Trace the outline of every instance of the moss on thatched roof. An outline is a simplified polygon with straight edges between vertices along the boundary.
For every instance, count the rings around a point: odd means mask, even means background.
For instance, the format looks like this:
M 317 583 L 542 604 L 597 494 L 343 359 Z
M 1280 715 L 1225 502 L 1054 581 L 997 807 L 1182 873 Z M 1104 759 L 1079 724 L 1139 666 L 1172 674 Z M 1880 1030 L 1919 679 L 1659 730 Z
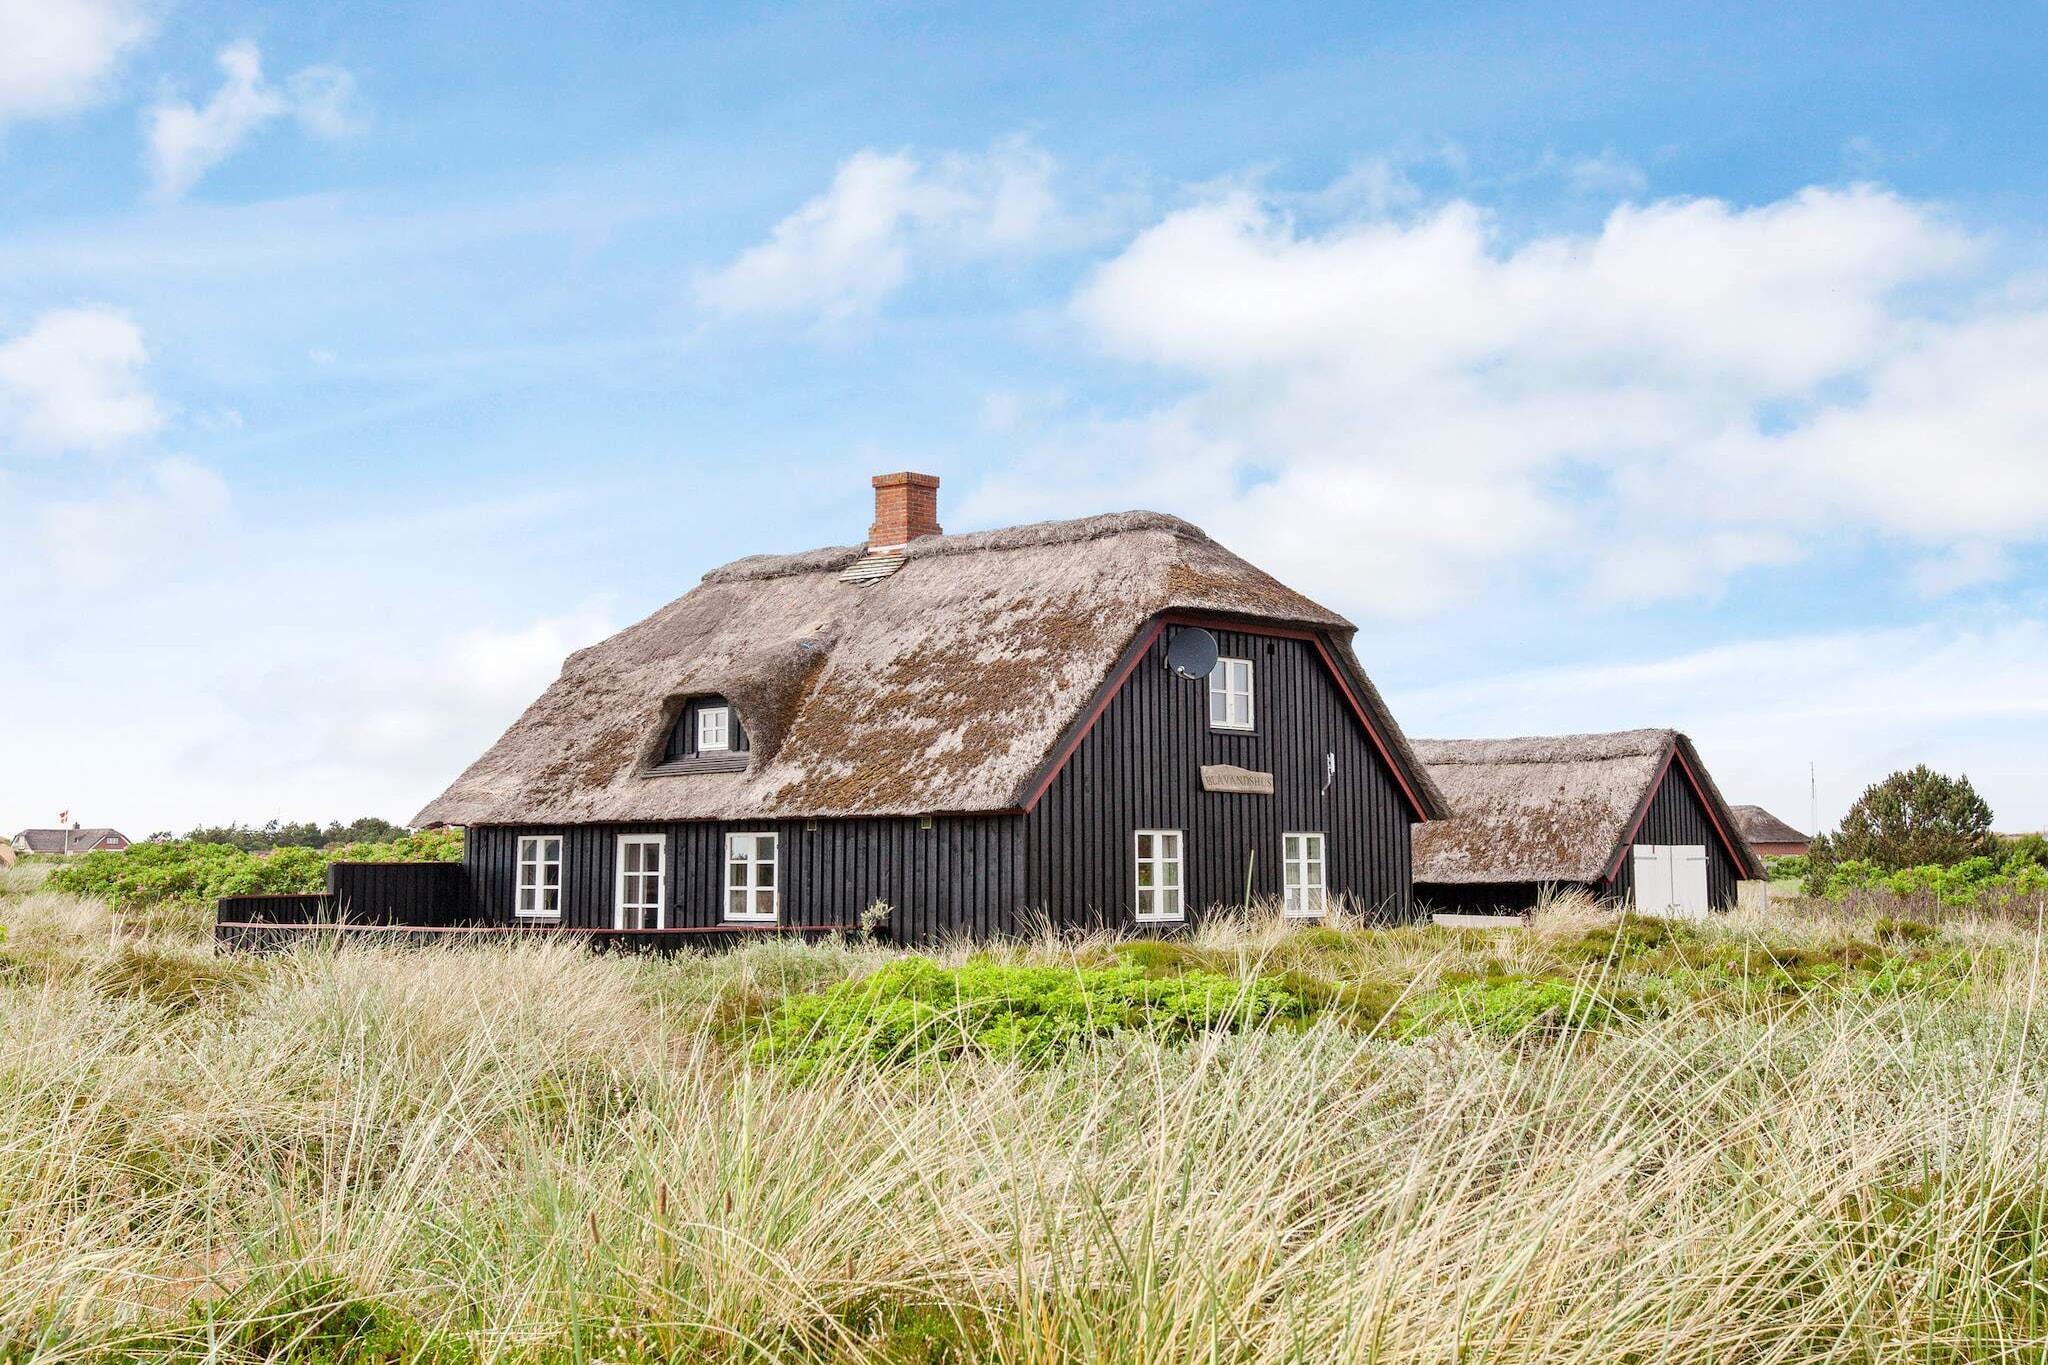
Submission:
M 1733 818 L 1687 736 L 1666 728 L 1611 733 L 1505 739 L 1419 740 L 1413 746 L 1454 813 L 1450 818 L 1419 827 L 1414 838 L 1414 878 L 1419 884 L 1594 883 L 1607 876 L 1673 754 L 1683 757 L 1704 801 L 1732 833 Z M 1751 852 L 1738 844 L 1742 876 L 1761 875 Z
M 1440 810 L 1428 778 L 1349 649 L 1351 625 L 1171 516 L 1134 512 L 911 542 L 902 568 L 875 583 L 848 584 L 838 576 L 863 554 L 859 546 L 742 559 L 710 573 L 696 589 L 616 635 L 569 658 L 556 682 L 450 788 L 416 817 L 416 823 L 476 824 L 868 816 L 1013 810 L 1142 627 L 1162 611 L 1204 612 L 1321 630 L 1423 804 Z M 753 744 L 747 769 L 732 773 L 650 774 L 683 698 L 719 693 L 735 706 Z

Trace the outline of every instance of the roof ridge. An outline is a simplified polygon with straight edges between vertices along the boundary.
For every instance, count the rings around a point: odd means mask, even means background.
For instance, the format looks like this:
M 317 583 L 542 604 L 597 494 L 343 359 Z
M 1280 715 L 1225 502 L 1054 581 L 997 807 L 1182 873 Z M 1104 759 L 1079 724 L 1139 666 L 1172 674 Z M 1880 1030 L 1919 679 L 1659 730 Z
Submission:
M 1504 737 L 1417 738 L 1410 741 L 1427 764 L 1450 766 L 1539 766 L 1562 762 L 1612 761 L 1660 755 L 1680 740 L 1684 732 L 1668 727 L 1646 727 L 1628 730 L 1554 735 L 1531 735 Z
M 1214 543 L 1200 527 L 1170 514 L 1141 509 L 1072 519 L 1047 521 L 954 534 L 926 537 L 908 543 L 903 552 L 907 560 L 972 553 L 1010 551 L 1105 538 L 1109 536 L 1153 531 L 1200 543 Z M 702 577 L 705 584 L 756 581 L 809 573 L 843 572 L 867 556 L 866 545 L 825 547 L 788 554 L 747 556 L 714 568 Z

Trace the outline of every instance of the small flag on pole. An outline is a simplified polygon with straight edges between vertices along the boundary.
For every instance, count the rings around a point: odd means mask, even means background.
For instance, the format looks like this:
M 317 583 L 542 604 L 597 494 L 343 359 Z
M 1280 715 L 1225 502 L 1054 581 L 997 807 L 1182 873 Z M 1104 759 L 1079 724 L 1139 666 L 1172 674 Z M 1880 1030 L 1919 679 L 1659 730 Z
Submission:
M 60 825 L 68 825 L 70 818 L 70 812 L 67 810 L 60 812 L 58 819 Z

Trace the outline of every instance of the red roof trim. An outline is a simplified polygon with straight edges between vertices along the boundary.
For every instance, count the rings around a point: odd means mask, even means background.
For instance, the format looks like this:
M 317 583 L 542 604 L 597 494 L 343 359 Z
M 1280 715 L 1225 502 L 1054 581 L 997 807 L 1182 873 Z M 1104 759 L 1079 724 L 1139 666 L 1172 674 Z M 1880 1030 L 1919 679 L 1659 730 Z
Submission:
M 1166 618 L 1158 617 L 1140 634 L 1102 687 L 1075 731 L 1063 742 L 1053 758 L 1032 785 L 1018 809 L 1019 813 L 1027 813 L 1034 808 L 1127 681 L 1139 663 L 1165 628 Z
M 1393 776 L 1418 820 L 1427 819 L 1426 809 L 1354 690 L 1344 670 L 1337 665 L 1322 632 L 1245 621 L 1224 616 L 1169 612 L 1154 618 L 1117 666 L 1078 726 L 1031 787 L 1018 810 L 1028 814 L 1046 792 L 1168 625 L 1213 627 L 1259 636 L 1310 641 Z
M 1681 744 L 1675 740 L 1619 846 L 1604 880 L 1611 881 L 1619 874 L 1622 863 L 1631 850 L 1656 796 L 1675 761 L 1729 855 L 1733 860 L 1739 873 L 1751 870 L 1750 861 L 1729 838 L 1711 801 L 1683 755 Z

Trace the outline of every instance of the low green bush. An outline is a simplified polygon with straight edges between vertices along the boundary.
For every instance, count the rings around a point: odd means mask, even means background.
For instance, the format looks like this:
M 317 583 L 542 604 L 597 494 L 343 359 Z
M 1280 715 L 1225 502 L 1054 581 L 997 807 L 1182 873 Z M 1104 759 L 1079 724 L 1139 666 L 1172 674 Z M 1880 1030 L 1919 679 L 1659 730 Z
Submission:
M 206 904 L 225 895 L 310 893 L 323 890 L 329 862 L 461 861 L 463 844 L 460 830 L 426 830 L 384 843 L 346 845 L 329 850 L 289 847 L 258 855 L 227 844 L 182 841 L 140 842 L 121 852 L 94 851 L 67 863 L 50 874 L 45 885 L 51 890 L 99 898 L 119 908 L 134 909 L 167 904 Z
M 944 968 L 927 958 L 912 956 L 871 974 L 821 991 L 787 997 L 773 1012 L 753 1051 L 757 1060 L 781 1062 L 804 1074 L 849 1062 L 914 1063 L 966 1055 L 985 1055 L 1040 1064 L 1092 1039 L 1127 1031 L 1171 1042 L 1211 1031 L 1233 1031 L 1280 1022 L 1305 1022 L 1314 1012 L 1305 1000 L 1271 977 L 1238 978 L 1200 969 L 1156 978 L 1135 962 L 1104 967 L 1006 966 L 978 957 L 958 968 Z
M 1661 993 L 1641 983 L 1627 986 L 1512 973 L 1493 973 L 1482 976 L 1451 975 L 1436 989 L 1417 1002 L 1403 1032 L 1413 1034 L 1449 1022 L 1461 1022 L 1478 1031 L 1507 1039 L 1533 1032 L 1553 1033 L 1606 1027 L 1622 1021 L 1651 1018 L 1669 1012 Z
M 183 1325 L 120 1342 L 97 1358 L 119 1362 L 273 1362 L 290 1365 L 472 1365 L 480 1356 L 473 1346 L 457 1338 L 429 1334 L 417 1319 L 363 1294 L 341 1278 L 298 1269 L 275 1279 L 261 1278 L 220 1297 L 196 1304 Z
M 1791 880 L 1804 881 L 1810 873 L 1810 859 L 1804 855 L 1768 856 L 1764 859 L 1770 880 Z
M 1926 895 L 1946 905 L 1964 906 L 1999 903 L 2048 895 L 2048 870 L 2023 849 L 1999 859 L 1978 855 L 1951 865 L 1920 865 L 1889 872 L 1868 861 L 1847 860 L 1829 865 L 1815 864 L 1808 873 L 1804 887 L 1809 894 L 1839 901 L 1856 892 L 1883 891 L 1902 898 Z

